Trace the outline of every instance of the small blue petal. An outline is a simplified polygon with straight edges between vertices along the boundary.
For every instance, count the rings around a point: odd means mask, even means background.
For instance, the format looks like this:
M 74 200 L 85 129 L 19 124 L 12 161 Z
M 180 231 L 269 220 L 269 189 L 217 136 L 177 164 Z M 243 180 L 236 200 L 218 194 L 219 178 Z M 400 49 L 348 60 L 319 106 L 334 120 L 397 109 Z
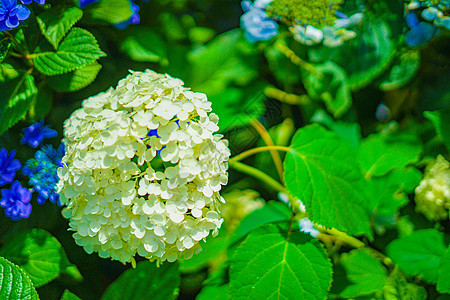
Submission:
M 435 27 L 431 24 L 424 22 L 420 22 L 417 26 L 413 27 L 410 31 L 406 33 L 405 37 L 405 41 L 408 46 L 414 47 L 416 46 L 420 46 L 426 43 L 431 40 L 436 33 L 437 31 Z
M 418 25 L 419 23 L 419 21 L 417 15 L 413 12 L 408 12 L 405 17 L 406 19 L 406 23 L 408 27 L 412 28 Z
M 17 7 L 18 9 L 17 16 L 19 21 L 21 21 L 25 20 L 29 17 L 31 12 L 30 11 L 28 8 L 22 5 L 18 5 Z

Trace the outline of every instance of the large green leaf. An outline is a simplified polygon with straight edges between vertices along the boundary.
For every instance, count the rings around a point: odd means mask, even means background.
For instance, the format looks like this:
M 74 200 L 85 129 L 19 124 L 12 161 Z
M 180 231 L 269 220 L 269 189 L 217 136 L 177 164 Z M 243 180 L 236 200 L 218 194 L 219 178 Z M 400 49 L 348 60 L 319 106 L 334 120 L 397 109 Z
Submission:
M 102 67 L 99 63 L 95 62 L 94 63 L 87 65 L 69 73 L 47 77 L 47 81 L 50 87 L 56 91 L 65 92 L 71 92 L 76 91 L 82 89 L 92 83 L 96 78 Z
M 448 247 L 446 251 L 441 260 L 441 264 L 439 269 L 437 286 L 437 290 L 442 293 L 450 293 L 450 247 Z
M 23 270 L 19 267 L 5 259 L 0 256 L 0 299 L 14 299 L 35 300 L 39 299 L 35 289 L 33 286 L 31 281 Z
M 333 60 L 346 70 L 348 77 L 348 82 L 352 90 L 357 90 L 366 86 L 374 79 L 384 72 L 389 66 L 395 55 L 395 50 L 396 46 L 394 42 L 391 38 L 391 31 L 387 23 L 382 18 L 376 18 L 372 16 L 368 16 L 362 23 L 360 30 L 357 30 L 358 37 L 348 41 L 344 45 L 339 48 L 340 52 Z
M 352 98 L 349 86 L 347 82 L 347 74 L 341 67 L 330 61 L 315 66 L 316 73 L 307 73 L 303 81 L 306 89 L 308 93 L 312 98 L 319 99 L 325 102 L 327 109 L 336 117 L 342 116 L 351 106 L 352 102 Z
M 0 255 L 8 259 L 21 267 L 28 275 L 35 286 L 38 287 L 45 285 L 59 276 L 60 272 L 61 252 L 62 247 L 58 240 L 46 231 L 41 229 L 33 229 L 31 230 L 21 232 L 13 236 L 13 238 L 6 242 L 4 246 L 0 250 Z
M 342 296 L 348 298 L 364 295 L 368 295 L 378 291 L 382 291 L 386 281 L 387 274 L 386 270 L 380 262 L 372 256 L 368 249 L 357 249 L 347 253 L 342 254 L 341 259 L 341 263 L 345 270 L 348 279 L 352 284 L 346 287 L 340 294 Z
M 286 187 L 291 194 L 303 202 L 310 217 L 313 221 L 326 227 L 346 231 L 350 234 L 370 234 L 369 213 L 368 213 L 370 201 L 365 193 L 366 183 L 355 159 L 354 150 L 334 132 L 328 131 L 319 125 L 315 124 L 299 129 L 294 136 L 284 162 L 284 175 Z
M 86 8 L 86 12 L 89 16 L 89 18 L 102 21 L 111 24 L 115 24 L 123 22 L 128 20 L 131 16 L 133 12 L 131 8 L 130 0 L 101 0 L 96 2 Z
M 61 43 L 56 51 L 49 51 L 32 54 L 33 61 L 37 70 L 48 76 L 57 75 L 69 72 L 92 63 L 106 54 L 101 51 L 95 38 L 89 31 L 79 28 L 73 28 L 67 35 Z
M 443 238 L 443 234 L 434 229 L 422 229 L 414 232 L 410 235 L 395 240 L 388 245 L 387 250 L 389 256 L 407 275 L 421 275 L 424 280 L 436 284 L 438 277 L 438 273 L 441 262 L 441 259 L 446 250 Z
M 423 300 L 427 299 L 427 295 L 426 291 L 423 287 L 410 283 L 408 283 L 404 275 L 396 267 L 388 277 L 385 285 L 383 289 L 384 299 L 387 300 Z
M 180 275 L 178 271 L 178 264 L 165 262 L 162 266 L 157 267 L 155 262 L 144 261 L 139 263 L 138 263 L 136 268 L 127 270 L 114 282 L 106 290 L 101 299 L 106 300 L 114 299 L 121 300 L 147 299 L 150 294 L 152 299 L 157 300 L 159 299 L 164 300 L 176 299 L 178 293 L 180 281 Z
M 55 6 L 37 16 L 37 21 L 42 33 L 54 48 L 56 50 L 59 44 L 64 37 L 69 31 L 75 23 L 81 19 L 83 15 L 83 11 L 77 7 L 73 7 Z
M 251 232 L 247 238 L 236 251 L 231 261 L 230 276 L 230 293 L 232 299 L 325 299 L 331 284 L 331 264 L 322 245 L 307 235 L 299 231 L 294 232 L 289 228 L 269 224 L 260 227 Z
M 16 124 L 19 120 L 23 118 L 30 107 L 37 92 L 37 89 L 34 83 L 34 77 L 27 73 L 20 73 L 11 66 L 10 65 L 2 64 L 0 72 L 0 92 L 1 96 L 0 101 L 0 136 L 11 127 Z
M 377 134 L 372 134 L 361 143 L 358 154 L 358 158 L 361 166 L 365 172 L 366 178 L 370 178 L 373 176 L 381 176 L 393 169 L 397 167 L 404 167 L 409 164 L 415 163 L 419 158 L 422 148 L 419 140 L 415 135 L 409 134 L 402 134 L 388 135 L 381 133 Z
M 444 143 L 446 146 L 449 152 L 450 152 L 450 109 L 443 109 L 445 110 L 435 111 L 430 111 L 424 112 L 424 116 L 428 119 L 432 121 L 438 135 Z
M 166 44 L 156 30 L 150 28 L 142 27 L 134 27 L 127 31 L 127 35 L 124 40 L 121 44 L 121 50 L 123 51 L 134 60 L 140 62 L 157 62 L 167 64 L 167 53 Z

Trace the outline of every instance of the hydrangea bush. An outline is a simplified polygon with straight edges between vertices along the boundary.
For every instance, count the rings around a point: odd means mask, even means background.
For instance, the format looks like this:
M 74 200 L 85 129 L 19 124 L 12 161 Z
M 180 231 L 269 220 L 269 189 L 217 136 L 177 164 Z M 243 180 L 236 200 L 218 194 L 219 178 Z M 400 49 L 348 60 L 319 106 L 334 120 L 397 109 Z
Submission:
M 0 299 L 273 299 L 446 299 L 450 292 L 450 218 L 450 106 L 448 82 L 449 1 L 234 0 L 230 1 L 206 0 L 0 0 L 0 243 Z

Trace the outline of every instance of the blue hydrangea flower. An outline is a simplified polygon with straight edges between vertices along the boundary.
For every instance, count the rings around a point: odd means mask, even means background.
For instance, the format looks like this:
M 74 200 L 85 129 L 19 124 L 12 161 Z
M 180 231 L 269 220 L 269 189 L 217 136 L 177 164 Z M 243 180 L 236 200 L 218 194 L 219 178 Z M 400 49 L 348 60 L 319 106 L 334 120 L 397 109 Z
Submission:
M 413 47 L 422 45 L 426 43 L 439 33 L 439 31 L 433 24 L 423 21 L 419 21 L 419 20 L 415 12 L 408 12 L 406 15 L 406 22 L 408 26 L 412 29 L 405 34 L 405 43 L 409 46 Z
M 29 203 L 31 199 L 31 191 L 21 186 L 20 182 L 16 180 L 12 184 L 10 189 L 2 189 L 1 192 L 0 206 L 5 208 L 5 214 L 9 217 L 14 220 L 19 220 L 23 218 L 28 218 L 31 212 L 32 208 L 31 204 Z
M 21 0 L 21 3 L 27 5 L 33 2 L 33 1 L 41 5 L 45 4 L 45 0 Z
M 389 108 L 383 103 L 380 103 L 377 108 L 376 111 L 375 115 L 378 121 L 384 122 L 389 120 L 391 117 L 391 112 Z
M 2 148 L 1 150 L 0 148 L 0 186 L 6 184 L 13 182 L 16 173 L 21 167 L 19 160 L 15 159 L 14 158 L 16 152 L 13 150 L 8 156 L 8 153 L 6 149 Z
M 31 147 L 36 148 L 44 139 L 45 138 L 52 138 L 56 136 L 57 136 L 57 132 L 49 127 L 48 125 L 43 126 L 43 120 L 39 121 L 41 122 L 36 122 L 32 125 L 24 129 L 23 130 L 25 134 L 21 141 L 21 143 L 26 143 L 30 145 Z
M 60 205 L 58 193 L 56 191 L 56 185 L 59 179 L 57 173 L 57 168 L 63 166 L 61 160 L 64 155 L 64 146 L 62 143 L 58 149 L 54 149 L 52 145 L 45 145 L 35 153 L 35 158 L 29 159 L 22 170 L 23 173 L 30 178 L 29 183 L 38 194 L 37 202 L 42 205 L 48 199 L 53 203 Z
M 242 1 L 241 5 L 244 13 L 241 17 L 241 27 L 245 32 L 245 36 L 249 42 L 253 43 L 259 41 L 264 40 L 268 40 L 278 34 L 278 24 L 268 16 L 264 9 L 265 7 L 271 1 L 259 1 L 254 4 L 249 1 Z
M 439 34 L 441 26 L 442 27 L 450 31 L 450 18 L 449 13 L 450 1 L 444 1 L 412 1 L 405 7 L 407 8 L 405 17 L 406 23 L 411 30 L 405 34 L 405 41 L 408 46 L 420 46 L 426 43 L 434 37 Z M 420 16 L 422 20 L 418 20 Z
M 17 5 L 17 0 L 0 0 L 1 7 L 0 8 L 0 31 L 3 31 L 15 28 L 19 25 L 19 21 L 25 20 L 29 17 L 30 13 L 29 9 L 23 5 Z
M 126 21 L 119 23 L 115 24 L 114 26 L 119 29 L 124 29 L 128 27 L 129 25 L 138 24 L 140 21 L 140 17 L 138 13 L 140 9 L 141 8 L 132 1 L 130 1 L 132 12 L 133 10 L 133 13 L 130 18 Z
M 99 0 L 79 0 L 79 6 L 80 8 L 84 8 L 85 6 L 90 5 L 90 4 L 98 1 Z

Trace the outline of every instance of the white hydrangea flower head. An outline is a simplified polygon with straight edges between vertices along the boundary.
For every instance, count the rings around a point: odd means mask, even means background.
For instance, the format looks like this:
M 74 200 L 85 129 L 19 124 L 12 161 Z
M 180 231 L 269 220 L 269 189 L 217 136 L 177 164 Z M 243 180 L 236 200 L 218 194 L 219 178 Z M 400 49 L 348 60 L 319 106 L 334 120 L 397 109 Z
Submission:
M 58 189 L 64 209 L 62 214 L 68 219 L 75 241 L 89 253 L 97 252 L 100 257 L 133 263 L 136 254 L 159 263 L 165 261 L 172 262 L 183 256 L 186 260 L 201 251 L 200 241 L 205 239 L 210 233 L 215 237 L 223 221 L 220 211 L 221 197 L 219 192 L 228 179 L 228 159 L 230 155 L 227 142 L 218 133 L 218 117 L 211 112 L 211 104 L 203 93 L 195 93 L 184 87 L 181 80 L 147 70 L 143 72 L 133 72 L 119 82 L 117 86 L 83 101 L 82 107 L 74 112 L 64 123 L 64 140 L 66 153 L 62 160 L 64 166 L 58 169 L 59 178 Z
M 415 190 L 416 211 L 423 213 L 429 220 L 445 220 L 448 216 L 448 211 L 450 207 L 450 163 L 443 158 L 440 154 L 433 163 L 432 163 L 426 168 L 424 177 L 417 188 Z

